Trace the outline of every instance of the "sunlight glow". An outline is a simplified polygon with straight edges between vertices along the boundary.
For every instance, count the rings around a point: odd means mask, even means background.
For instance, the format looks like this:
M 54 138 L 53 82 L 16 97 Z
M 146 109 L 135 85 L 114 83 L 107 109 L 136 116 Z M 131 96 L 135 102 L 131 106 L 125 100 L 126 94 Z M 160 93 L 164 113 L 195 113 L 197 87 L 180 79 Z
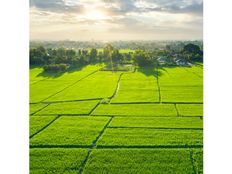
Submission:
M 83 15 L 84 18 L 90 20 L 101 20 L 108 19 L 108 18 L 104 12 L 98 10 L 92 9 L 94 10 L 91 10 L 87 12 Z

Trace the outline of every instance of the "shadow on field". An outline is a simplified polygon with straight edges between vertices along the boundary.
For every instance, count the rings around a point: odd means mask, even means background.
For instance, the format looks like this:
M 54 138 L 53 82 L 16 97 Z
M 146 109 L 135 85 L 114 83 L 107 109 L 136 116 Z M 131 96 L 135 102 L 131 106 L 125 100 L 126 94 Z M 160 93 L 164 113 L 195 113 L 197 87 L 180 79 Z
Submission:
M 154 66 L 145 66 L 143 67 L 138 67 L 138 72 L 142 73 L 147 76 L 152 76 L 156 77 L 156 78 L 161 76 L 166 72 L 167 72 L 164 68 L 159 66 L 160 67 Z
M 61 76 L 65 73 L 71 73 L 79 71 L 80 71 L 87 65 L 82 65 L 84 66 L 71 66 L 66 70 L 68 71 L 58 72 L 48 72 L 44 71 L 41 73 L 37 75 L 37 77 L 41 77 L 42 75 L 42 77 L 57 78 Z

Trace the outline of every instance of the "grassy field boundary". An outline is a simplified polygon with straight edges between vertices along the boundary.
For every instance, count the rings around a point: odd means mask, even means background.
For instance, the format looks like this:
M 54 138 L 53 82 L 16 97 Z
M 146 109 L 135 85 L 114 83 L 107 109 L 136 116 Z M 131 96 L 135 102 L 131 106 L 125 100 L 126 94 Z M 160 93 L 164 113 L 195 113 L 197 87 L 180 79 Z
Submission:
M 36 114 L 37 113 L 41 111 L 50 105 L 51 104 L 47 104 L 47 105 L 34 112 L 31 114 L 30 113 L 31 116 Z
M 39 130 L 33 134 L 29 137 L 30 139 L 34 137 L 36 135 L 41 132 L 48 127 L 55 121 L 59 118 L 60 118 L 60 115 L 59 115 L 51 121 Z
M 195 165 L 193 157 L 193 152 L 190 148 L 190 160 L 192 164 L 194 174 L 197 174 L 196 166 Z
M 38 83 L 42 81 L 44 81 L 48 79 L 48 77 L 45 77 L 47 78 L 36 81 L 35 82 L 30 84 L 30 86 Z
M 79 170 L 79 174 L 82 174 L 86 164 L 93 149 L 96 148 L 96 144 L 100 137 L 101 137 L 105 130 L 108 126 L 112 120 L 113 118 L 112 116 L 103 128 L 99 134 L 96 138 L 92 143 L 91 147 L 89 148 L 88 153 Z
M 92 151 L 91 147 L 89 150 L 88 148 L 88 152 L 84 160 L 81 164 L 79 168 L 78 174 L 82 174 L 86 164 Z
M 195 75 L 200 78 L 204 77 L 194 72 L 190 71 L 185 67 L 184 66 L 184 70 L 186 70 L 186 71 Z
M 113 102 L 109 103 L 114 105 L 115 104 L 203 104 L 203 102 Z M 46 101 L 36 102 L 32 102 L 29 104 L 46 104 L 61 103 L 70 102 L 87 101 L 98 100 L 102 100 L 105 98 L 91 98 L 87 99 L 73 100 L 55 101 L 50 101 L 52 102 Z M 107 103 L 100 103 L 103 104 L 109 104 Z
M 94 111 L 101 103 L 101 99 L 91 110 L 88 114 L 89 116 L 93 113 L 91 112 L 95 112 Z
M 165 130 L 203 130 L 203 128 L 174 128 L 160 127 L 132 127 L 118 126 L 110 126 L 106 128 L 113 129 L 118 129 L 116 128 L 123 129 L 121 128 L 126 129 L 150 129 Z
M 155 117 L 155 118 L 162 117 L 169 117 L 173 118 L 174 117 L 178 117 L 176 116 L 151 116 L 153 115 L 149 116 L 137 115 L 131 115 L 133 116 L 127 115 L 123 115 L 111 114 L 113 115 L 102 114 L 96 115 L 98 114 L 93 114 L 90 116 L 94 116 L 98 117 L 96 116 L 111 117 L 124 117 L 122 118 L 129 117 L 148 117 L 146 118 Z M 182 116 L 180 117 L 185 117 L 189 118 L 194 117 L 200 117 L 198 118 L 203 119 L 203 116 Z M 74 114 L 71 116 L 78 116 L 78 114 Z M 63 115 L 67 115 L 67 116 L 69 115 L 65 114 Z
M 69 88 L 73 86 L 84 79 L 98 72 L 101 68 L 97 70 L 96 70 L 85 76 L 71 84 L 67 86 L 61 90 L 57 92 L 42 100 L 40 101 L 42 102 L 56 95 L 57 94 L 58 94 Z
M 96 149 L 202 149 L 203 147 L 203 145 L 128 145 L 130 146 L 124 145 L 104 145 L 97 145 L 93 148 Z M 30 145 L 30 148 L 42 148 L 73 148 L 92 148 L 92 145 Z
M 111 103 L 111 101 L 116 95 L 119 89 L 120 85 L 121 78 L 124 73 L 121 73 L 117 82 L 117 84 L 115 90 L 113 94 L 109 99 L 110 99 L 109 103 Z
M 75 102 L 90 101 L 97 100 L 101 100 L 104 98 L 88 98 L 90 99 L 85 99 L 75 100 L 71 100 L 57 101 L 45 102 L 47 101 L 39 102 L 33 102 L 29 104 L 49 104 L 62 103 Z
M 180 114 L 176 104 L 174 104 L 175 109 L 178 117 L 180 117 Z
M 203 102 L 111 102 L 113 103 L 109 103 L 112 104 L 203 104 Z

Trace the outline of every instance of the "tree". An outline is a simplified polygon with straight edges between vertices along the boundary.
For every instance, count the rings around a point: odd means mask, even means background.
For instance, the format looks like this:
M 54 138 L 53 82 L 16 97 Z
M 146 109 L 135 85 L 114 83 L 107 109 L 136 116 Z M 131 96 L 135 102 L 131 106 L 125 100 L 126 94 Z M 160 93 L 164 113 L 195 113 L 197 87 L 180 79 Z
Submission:
M 93 63 L 97 61 L 97 49 L 92 48 L 90 52 L 89 60 L 92 64 Z
M 39 46 L 39 47 L 32 49 L 30 49 L 30 54 L 29 52 L 30 58 L 30 64 L 33 65 L 33 64 L 38 65 L 42 65 L 48 63 L 49 63 L 49 57 L 46 50 L 43 46 Z
M 183 49 L 184 49 L 184 52 L 189 53 L 191 53 L 196 54 L 200 52 L 200 47 L 196 45 L 190 43 L 190 44 L 185 45 Z
M 113 67 L 112 54 L 114 49 L 112 45 L 111 44 L 107 44 L 103 50 L 103 55 L 106 61 L 107 63 L 108 61 L 108 64 L 112 67 Z
M 201 51 L 199 46 L 197 45 L 192 44 L 188 44 L 186 45 L 185 45 L 182 52 L 183 56 L 188 61 L 203 61 L 203 52 Z
M 140 66 L 145 66 L 153 64 L 153 57 L 151 53 L 147 52 L 146 51 L 136 50 L 134 54 L 134 58 L 133 56 L 135 63 L 136 63 Z

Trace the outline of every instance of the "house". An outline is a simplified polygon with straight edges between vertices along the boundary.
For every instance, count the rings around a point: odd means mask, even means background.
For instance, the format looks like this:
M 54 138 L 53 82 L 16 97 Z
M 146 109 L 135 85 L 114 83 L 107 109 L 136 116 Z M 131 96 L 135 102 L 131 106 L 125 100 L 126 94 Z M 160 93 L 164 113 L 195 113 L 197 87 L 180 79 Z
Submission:
M 178 59 L 175 61 L 178 66 L 192 66 L 189 64 L 192 64 L 182 59 Z
M 167 57 L 165 56 L 159 56 L 157 60 L 158 60 L 159 64 L 161 64 L 161 65 L 166 63 L 167 61 Z

